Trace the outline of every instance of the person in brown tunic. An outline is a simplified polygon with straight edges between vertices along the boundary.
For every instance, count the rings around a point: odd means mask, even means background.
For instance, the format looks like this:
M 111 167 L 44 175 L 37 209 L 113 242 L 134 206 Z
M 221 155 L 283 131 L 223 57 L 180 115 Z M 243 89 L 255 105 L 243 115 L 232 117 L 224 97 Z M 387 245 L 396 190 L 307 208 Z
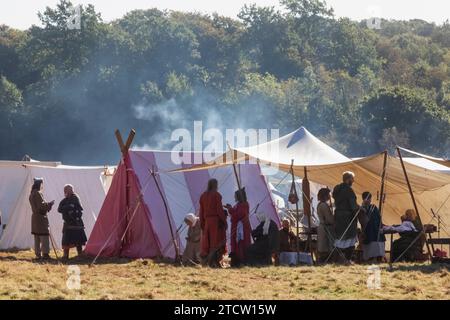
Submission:
M 29 198 L 32 212 L 31 232 L 34 236 L 35 250 L 36 259 L 50 259 L 49 253 L 50 249 L 49 244 L 49 222 L 47 214 L 52 208 L 54 201 L 48 202 L 45 201 L 42 191 L 44 182 L 42 178 L 35 178 Z
M 199 218 L 192 213 L 185 216 L 184 221 L 188 227 L 188 231 L 186 239 L 186 245 L 185 249 L 183 253 L 182 260 L 183 265 L 196 265 L 201 262 L 200 255 L 201 246 L 200 248 L 201 232 L 201 228 Z

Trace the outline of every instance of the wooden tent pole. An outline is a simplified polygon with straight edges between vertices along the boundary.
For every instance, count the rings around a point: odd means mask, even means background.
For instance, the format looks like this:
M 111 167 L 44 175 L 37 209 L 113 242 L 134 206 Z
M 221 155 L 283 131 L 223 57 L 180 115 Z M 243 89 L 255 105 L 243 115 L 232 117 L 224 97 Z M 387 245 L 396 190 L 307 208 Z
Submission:
M 175 250 L 176 258 L 175 260 L 178 261 L 180 260 L 180 257 L 178 245 L 174 235 L 169 213 L 168 206 L 162 192 L 156 177 L 155 171 L 153 165 L 151 172 L 151 174 L 153 178 L 159 194 L 160 194 L 162 200 L 165 208 L 165 211 L 168 222 L 171 235 Z
M 295 183 L 294 166 L 294 159 L 292 159 L 291 162 L 291 170 L 292 184 L 294 187 L 294 191 L 297 201 L 295 204 L 296 208 L 296 242 L 297 260 L 297 264 L 299 260 L 300 243 L 299 242 L 299 213 L 298 200 L 298 196 Z
M 53 249 L 55 255 L 58 262 L 59 264 L 60 262 L 60 261 L 56 248 L 55 240 L 54 239 L 52 233 L 50 229 L 50 226 L 49 229 L 49 237 L 51 245 Z
M 122 155 L 122 159 L 125 166 L 126 174 L 125 176 L 126 180 L 126 214 L 128 217 L 128 215 L 130 211 L 130 191 L 129 176 L 128 169 L 126 161 L 125 161 L 128 154 L 129 148 L 130 148 L 136 133 L 135 129 L 131 129 L 127 139 L 126 143 L 124 144 L 121 133 L 120 133 L 119 129 L 115 129 L 115 135 L 121 151 Z M 126 219 L 127 225 L 128 223 L 128 218 L 127 216 Z
M 230 145 L 227 141 L 227 144 L 229 149 L 232 153 L 232 164 L 235 177 L 238 186 L 238 190 L 241 190 L 241 185 L 239 177 L 236 166 L 235 159 L 237 158 L 236 153 L 237 152 L 233 149 L 231 149 Z
M 380 216 L 380 220 L 379 229 L 381 229 L 383 212 L 382 210 L 384 203 L 385 197 L 384 199 L 385 193 L 385 181 L 387 169 L 388 152 L 386 149 L 384 152 L 383 168 L 381 180 L 380 194 L 379 203 L 379 207 L 378 205 Z M 378 232 L 377 240 L 378 239 L 379 241 L 380 232 Z
M 136 133 L 135 129 L 131 129 L 126 142 L 124 148 L 125 146 L 125 151 L 128 152 L 129 148 L 130 148 L 133 141 Z
M 125 146 L 120 132 L 119 129 L 116 129 L 115 131 L 115 135 L 118 143 L 119 145 L 120 150 L 122 154 L 123 157 L 124 155 L 125 149 L 124 145 Z
M 311 205 L 311 200 L 309 182 L 308 177 L 307 168 L 305 165 L 304 170 L 304 178 L 302 184 L 302 188 L 303 190 L 303 183 L 304 183 L 308 186 L 306 190 L 306 195 L 302 190 L 303 198 L 303 202 L 304 212 L 307 216 L 308 220 L 308 231 L 307 240 L 310 253 L 312 261 L 314 262 L 313 250 L 312 245 L 312 236 L 311 231 L 312 233 L 311 216 L 312 212 Z
M 381 216 L 382 214 L 382 209 L 384 202 L 385 183 L 385 179 L 386 175 L 387 167 L 388 151 L 386 150 L 384 153 L 383 168 L 381 180 L 380 194 L 379 205 L 379 210 Z
M 397 151 L 401 164 L 405 178 L 408 188 L 413 204 L 414 207 L 417 214 L 421 229 L 421 233 L 423 233 L 426 239 L 426 237 L 421 217 L 420 216 L 415 198 L 413 192 L 409 179 L 404 163 L 401 152 L 399 147 L 397 145 Z M 432 259 L 432 254 L 428 243 L 426 240 L 426 245 L 428 253 L 430 260 Z

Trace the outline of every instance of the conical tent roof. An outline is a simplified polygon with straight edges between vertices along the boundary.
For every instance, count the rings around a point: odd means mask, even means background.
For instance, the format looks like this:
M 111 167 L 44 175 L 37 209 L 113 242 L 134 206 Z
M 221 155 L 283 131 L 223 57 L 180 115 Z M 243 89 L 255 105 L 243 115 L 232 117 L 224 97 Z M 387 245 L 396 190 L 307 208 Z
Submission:
M 347 162 L 351 160 L 326 144 L 314 136 L 305 127 L 300 128 L 286 135 L 274 140 L 261 144 L 244 148 L 234 148 L 239 152 L 244 153 L 260 160 L 274 163 L 290 165 L 292 160 L 294 160 L 294 165 L 301 166 L 307 166 L 333 164 Z

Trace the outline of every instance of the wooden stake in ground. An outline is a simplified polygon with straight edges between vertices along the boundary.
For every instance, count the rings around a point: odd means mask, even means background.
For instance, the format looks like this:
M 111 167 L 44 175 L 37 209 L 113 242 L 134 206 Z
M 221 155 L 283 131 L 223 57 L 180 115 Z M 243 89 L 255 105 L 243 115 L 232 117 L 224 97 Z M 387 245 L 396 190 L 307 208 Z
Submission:
M 413 204 L 414 207 L 417 214 L 421 229 L 421 233 L 424 235 L 426 240 L 426 235 L 425 234 L 423 225 L 416 202 L 411 185 L 409 179 L 404 163 L 401 152 L 399 147 L 397 147 L 397 151 L 401 164 L 405 178 L 408 188 Z M 432 259 L 432 255 L 428 242 L 426 241 L 426 245 L 430 261 Z
M 58 256 L 56 248 L 56 245 L 51 231 L 49 227 L 49 236 L 51 244 L 52 247 L 55 255 L 58 262 L 60 262 L 59 256 Z

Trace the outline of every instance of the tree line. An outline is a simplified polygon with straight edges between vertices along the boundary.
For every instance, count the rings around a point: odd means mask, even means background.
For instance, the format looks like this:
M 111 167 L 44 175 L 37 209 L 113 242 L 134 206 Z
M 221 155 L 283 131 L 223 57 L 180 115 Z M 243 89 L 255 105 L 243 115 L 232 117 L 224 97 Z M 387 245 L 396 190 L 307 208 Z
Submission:
M 81 29 L 67 28 L 67 22 L 72 16 L 71 1 L 61 0 L 55 8 L 47 8 L 38 15 L 43 25 L 20 30 L 0 25 L 0 159 L 21 159 L 26 153 L 36 158 L 86 164 L 115 161 L 119 153 L 112 134 L 115 128 L 127 130 L 131 127 L 138 129 L 137 144 L 157 148 L 170 147 L 170 130 L 203 119 L 208 126 L 223 128 L 278 128 L 284 134 L 302 125 L 347 156 L 361 156 L 392 148 L 397 144 L 438 156 L 450 156 L 450 25 L 448 21 L 439 25 L 421 20 L 399 21 L 381 19 L 380 28 L 370 28 L 366 22 L 334 17 L 332 8 L 321 0 L 280 0 L 280 8 L 245 5 L 236 19 L 208 14 L 157 10 L 135 10 L 114 21 L 106 23 L 92 5 L 81 7 Z

